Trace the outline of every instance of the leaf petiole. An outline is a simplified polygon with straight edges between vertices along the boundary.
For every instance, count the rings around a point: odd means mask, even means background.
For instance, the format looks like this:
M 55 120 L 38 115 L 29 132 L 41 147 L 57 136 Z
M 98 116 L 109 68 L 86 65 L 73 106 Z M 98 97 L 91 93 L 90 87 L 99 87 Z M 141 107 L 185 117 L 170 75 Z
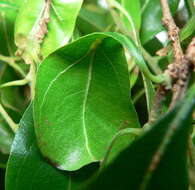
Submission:
M 0 55 L 0 60 L 6 63 L 16 71 L 23 77 L 25 77 L 25 72 L 14 62 L 19 59 L 16 57 L 9 57 L 2 55 Z

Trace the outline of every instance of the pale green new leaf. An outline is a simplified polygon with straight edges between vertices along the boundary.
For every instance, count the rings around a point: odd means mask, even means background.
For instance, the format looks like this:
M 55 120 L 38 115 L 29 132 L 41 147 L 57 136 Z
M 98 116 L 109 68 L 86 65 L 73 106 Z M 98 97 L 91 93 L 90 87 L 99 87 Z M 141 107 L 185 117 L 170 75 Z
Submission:
M 19 14 L 16 21 L 15 32 L 15 42 L 19 49 L 18 53 L 23 55 L 23 57 L 28 63 L 32 62 L 32 58 L 36 60 L 41 50 L 41 55 L 45 57 L 46 56 L 58 48 L 64 46 L 69 40 L 73 32 L 76 19 L 82 3 L 82 0 L 71 0 L 73 1 L 66 0 L 46 0 L 48 1 L 42 0 L 25 0 L 22 5 L 20 9 Z

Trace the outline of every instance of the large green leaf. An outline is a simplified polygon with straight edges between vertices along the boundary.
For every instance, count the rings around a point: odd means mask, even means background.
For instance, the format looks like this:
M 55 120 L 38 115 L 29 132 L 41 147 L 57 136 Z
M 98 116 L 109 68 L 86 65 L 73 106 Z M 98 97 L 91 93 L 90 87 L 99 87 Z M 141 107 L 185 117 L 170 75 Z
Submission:
M 44 190 L 50 189 L 55 190 L 67 190 L 74 189 L 82 182 L 88 178 L 88 176 L 98 167 L 92 166 L 88 168 L 74 173 L 67 172 L 63 172 L 55 168 L 50 164 L 42 157 L 36 144 L 36 138 L 34 133 L 32 111 L 32 106 L 29 106 L 20 122 L 20 127 L 15 137 L 7 167 L 6 174 L 6 190 L 25 190 L 29 189 Z
M 171 189 L 184 190 L 188 190 L 188 182 L 187 159 L 189 136 L 191 129 L 191 114 L 195 104 L 195 86 L 194 86 L 188 96 L 174 108 L 175 109 L 168 113 L 150 128 L 146 128 L 145 133 L 126 148 L 112 163 L 107 166 L 100 172 L 99 177 L 86 187 L 85 185 L 83 190 L 100 190 L 98 189 L 127 190 L 131 189 L 134 190 L 166 190 Z M 119 135 L 118 141 L 120 142 L 121 138 Z
M 75 170 L 91 162 L 98 161 L 102 159 L 108 145 L 113 137 L 121 128 L 130 127 L 139 127 L 138 119 L 130 98 L 130 92 L 128 72 L 127 66 L 122 46 L 114 39 L 103 33 L 95 33 L 82 38 L 60 49 L 45 59 L 38 68 L 34 103 L 35 129 L 38 140 L 39 147 L 44 155 L 56 163 L 57 167 L 66 170 Z
M 82 0 L 67 1 L 55 0 L 25 0 L 23 4 L 20 9 L 16 22 L 15 31 L 15 42 L 19 49 L 18 53 L 21 53 L 26 61 L 27 62 L 32 62 L 32 58 L 36 60 L 38 55 L 40 52 L 40 43 L 41 45 L 41 53 L 44 57 L 46 56 L 58 48 L 65 45 L 69 40 L 73 32 L 76 18 L 82 4 Z
M 160 2 L 159 0 L 146 0 L 143 5 L 142 8 L 142 19 L 141 36 L 141 40 L 143 44 L 144 44 L 153 38 L 155 35 L 163 30 L 162 21 L 161 23 L 162 16 L 162 12 Z M 169 2 L 171 9 L 172 13 L 174 14 L 177 8 L 179 1 L 180 0 L 169 0 Z

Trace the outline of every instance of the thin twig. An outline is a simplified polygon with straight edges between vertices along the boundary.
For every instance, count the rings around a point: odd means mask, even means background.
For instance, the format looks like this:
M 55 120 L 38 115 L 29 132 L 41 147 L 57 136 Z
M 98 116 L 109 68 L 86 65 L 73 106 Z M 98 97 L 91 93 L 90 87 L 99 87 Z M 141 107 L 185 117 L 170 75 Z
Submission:
M 6 63 L 11 67 L 23 77 L 25 77 L 26 74 L 25 73 L 19 66 L 19 65 L 14 62 L 16 61 L 20 58 L 16 57 L 8 57 L 0 54 L 0 60 Z
M 24 78 L 26 79 L 17 80 L 8 82 L 0 85 L 0 88 L 3 88 L 13 86 L 23 86 L 29 83 L 30 81 L 31 80 Z
M 0 105 L 0 113 L 4 119 L 8 124 L 13 131 L 14 132 L 16 132 L 17 128 L 18 130 L 18 125 L 14 122 L 5 110 L 1 104 Z

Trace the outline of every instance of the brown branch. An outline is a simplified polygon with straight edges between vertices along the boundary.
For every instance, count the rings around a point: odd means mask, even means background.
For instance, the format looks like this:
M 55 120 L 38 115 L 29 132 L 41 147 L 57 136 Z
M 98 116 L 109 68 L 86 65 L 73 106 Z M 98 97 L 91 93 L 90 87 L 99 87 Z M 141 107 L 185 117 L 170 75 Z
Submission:
M 179 35 L 179 29 L 176 25 L 170 11 L 169 5 L 167 0 L 161 0 L 162 11 L 163 13 L 163 17 L 162 21 L 165 27 L 167 28 L 168 32 L 169 39 L 172 41 L 173 50 L 175 61 L 181 62 L 184 57 L 182 49 L 180 44 Z
M 167 0 L 161 0 L 161 3 L 163 15 L 163 20 L 162 18 L 163 23 L 167 29 L 169 38 L 172 43 L 172 45 L 174 56 L 174 62 L 168 66 L 167 70 L 165 71 L 165 75 L 166 74 L 171 78 L 173 87 L 172 89 L 173 93 L 172 100 L 170 105 L 170 109 L 174 106 L 179 99 L 183 97 L 187 88 L 188 83 L 190 76 L 190 67 L 192 64 L 192 70 L 193 68 L 195 72 L 195 36 L 192 41 L 189 45 L 188 47 L 185 56 L 184 54 L 180 44 L 179 33 L 179 29 L 176 25 L 174 20 L 171 14 L 169 6 Z M 163 106 L 163 103 L 168 92 L 169 92 L 169 88 L 166 87 L 165 84 L 161 84 L 158 88 L 155 95 L 151 112 L 150 113 L 149 119 L 149 123 L 153 123 L 161 115 Z
M 167 0 L 161 0 L 162 11 L 163 13 L 163 18 L 162 20 L 164 25 L 167 29 L 169 38 L 172 43 L 173 50 L 174 56 L 174 63 L 170 64 L 166 72 L 171 78 L 173 82 L 173 95 L 170 107 L 171 108 L 175 105 L 178 100 L 184 96 L 189 79 L 189 62 L 187 58 L 185 56 L 183 52 L 180 44 L 179 35 L 179 29 L 175 23 L 175 22 L 171 14 L 171 12 Z

